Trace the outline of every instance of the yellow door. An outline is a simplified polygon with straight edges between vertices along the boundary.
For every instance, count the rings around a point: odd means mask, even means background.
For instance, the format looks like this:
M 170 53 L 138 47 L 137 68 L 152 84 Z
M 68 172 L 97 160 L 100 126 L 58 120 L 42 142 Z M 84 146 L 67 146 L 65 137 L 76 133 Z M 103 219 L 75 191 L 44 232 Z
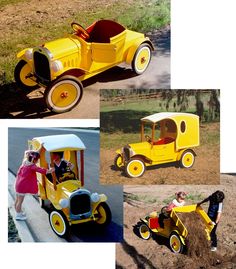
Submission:
M 175 155 L 176 157 L 175 150 L 175 142 L 172 142 L 172 143 L 160 145 L 153 145 L 152 149 L 151 150 L 151 157 L 153 161 L 157 163 L 161 163 L 175 161 Z
M 104 64 L 104 63 L 108 64 L 113 63 L 116 61 L 116 55 L 117 47 L 115 44 L 105 43 L 92 43 L 91 47 L 92 51 L 92 60 L 98 63 Z

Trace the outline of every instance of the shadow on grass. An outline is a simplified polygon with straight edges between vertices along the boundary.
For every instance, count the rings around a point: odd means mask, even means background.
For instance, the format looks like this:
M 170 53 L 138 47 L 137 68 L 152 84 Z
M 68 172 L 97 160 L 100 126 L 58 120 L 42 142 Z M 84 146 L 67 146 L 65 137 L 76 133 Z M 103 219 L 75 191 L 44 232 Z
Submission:
M 109 133 L 117 132 L 130 133 L 139 132 L 140 130 L 140 119 L 146 116 L 151 114 L 150 111 L 145 111 L 125 110 L 118 110 L 114 111 L 102 112 L 100 114 L 100 127 L 102 132 Z
M 170 51 L 171 41 L 170 37 L 171 33 L 170 27 L 166 27 L 166 28 L 148 33 L 147 36 L 149 37 L 153 44 L 156 49 L 154 53 L 154 54 L 158 53 L 164 56 L 170 56 Z

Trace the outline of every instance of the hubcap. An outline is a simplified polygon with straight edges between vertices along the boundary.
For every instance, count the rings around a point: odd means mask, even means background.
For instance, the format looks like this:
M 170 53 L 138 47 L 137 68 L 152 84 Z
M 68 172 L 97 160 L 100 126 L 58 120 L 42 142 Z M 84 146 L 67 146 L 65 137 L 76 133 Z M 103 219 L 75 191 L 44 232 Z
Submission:
M 57 107 L 62 108 L 67 107 L 74 104 L 75 103 L 78 97 L 78 87 L 79 87 L 76 83 L 72 81 L 67 83 L 67 81 L 64 81 L 60 82 L 53 87 L 52 88 L 51 93 L 51 97 L 52 107 Z
M 143 72 L 147 67 L 149 60 L 151 56 L 150 53 L 150 49 L 147 47 L 143 47 L 143 49 L 142 47 L 138 53 L 136 63 L 136 68 L 139 72 Z
M 143 163 L 141 161 L 137 160 L 133 161 L 128 164 L 128 170 L 132 176 L 139 176 L 143 173 L 144 167 Z

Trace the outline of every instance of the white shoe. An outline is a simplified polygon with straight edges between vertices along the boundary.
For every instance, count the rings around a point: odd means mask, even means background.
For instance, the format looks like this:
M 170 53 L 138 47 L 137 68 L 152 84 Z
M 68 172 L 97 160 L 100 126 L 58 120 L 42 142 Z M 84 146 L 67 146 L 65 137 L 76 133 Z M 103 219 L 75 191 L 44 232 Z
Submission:
M 215 252 L 216 250 L 217 252 L 217 247 L 211 247 L 211 251 Z
M 26 216 L 26 213 L 23 211 L 20 212 L 22 216 Z
M 27 219 L 27 218 L 24 214 L 23 215 L 21 211 L 20 213 L 16 213 L 15 219 L 17 220 L 21 220 L 22 221 Z

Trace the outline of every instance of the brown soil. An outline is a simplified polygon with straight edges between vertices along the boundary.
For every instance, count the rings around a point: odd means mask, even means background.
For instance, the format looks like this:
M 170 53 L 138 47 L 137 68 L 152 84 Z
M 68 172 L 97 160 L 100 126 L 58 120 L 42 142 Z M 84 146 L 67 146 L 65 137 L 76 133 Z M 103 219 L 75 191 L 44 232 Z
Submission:
M 206 197 L 218 189 L 224 191 L 226 198 L 224 202 L 224 209 L 222 217 L 217 229 L 218 241 L 218 251 L 212 254 L 205 243 L 197 243 L 203 234 L 201 229 L 196 230 L 199 226 L 195 224 L 196 220 L 192 221 L 187 221 L 184 225 L 188 226 L 188 231 L 193 231 L 189 235 L 190 251 L 186 254 L 173 254 L 168 247 L 168 240 L 161 237 L 154 236 L 146 242 L 137 235 L 137 226 L 139 219 L 155 210 L 159 210 L 165 205 L 162 201 L 179 190 L 179 186 L 172 185 L 168 186 L 126 186 L 124 189 L 125 193 L 130 193 L 138 195 L 149 195 L 157 198 L 157 204 L 150 204 L 143 202 L 127 199 L 124 201 L 124 242 L 121 244 L 117 244 L 116 253 L 116 258 L 117 268 L 133 268 L 184 269 L 209 269 L 218 268 L 225 269 L 236 268 L 236 229 L 234 224 L 236 221 L 236 213 L 233 209 L 235 200 L 234 196 L 236 189 L 236 176 L 225 175 L 221 175 L 221 185 L 210 185 L 206 186 L 202 185 L 189 185 L 185 186 L 184 190 L 189 193 L 196 193 Z M 207 210 L 208 204 L 205 204 L 203 209 Z M 187 205 L 193 203 L 192 201 L 187 201 Z
M 84 11 L 89 11 L 93 12 L 99 8 L 105 8 L 118 1 L 114 0 L 109 1 L 105 0 L 97 1 L 98 0 L 88 1 L 57 0 L 49 2 L 48 0 L 32 0 L 28 1 L 17 3 L 19 4 L 8 5 L 0 9 L 0 38 L 7 39 L 13 34 L 23 33 L 22 32 L 25 26 L 33 25 L 37 25 L 39 29 L 42 28 L 45 21 L 53 24 L 58 23 L 58 21 L 64 20 L 68 18 L 72 18 L 80 10 L 82 15 Z
M 100 182 L 103 184 L 122 184 L 129 185 L 136 184 L 134 185 L 153 184 L 219 184 L 220 178 L 220 144 L 212 145 L 208 145 L 206 142 L 195 149 L 197 155 L 193 167 L 189 169 L 180 168 L 174 163 L 167 165 L 163 165 L 152 167 L 147 168 L 143 176 L 138 178 L 129 178 L 125 175 L 124 171 L 117 171 L 114 166 L 114 159 L 116 155 L 115 151 L 118 149 L 105 149 L 101 148 L 100 153 Z M 206 126 L 200 128 L 201 136 L 203 136 L 210 131 L 215 130 L 215 132 L 219 132 L 219 123 L 213 123 Z

